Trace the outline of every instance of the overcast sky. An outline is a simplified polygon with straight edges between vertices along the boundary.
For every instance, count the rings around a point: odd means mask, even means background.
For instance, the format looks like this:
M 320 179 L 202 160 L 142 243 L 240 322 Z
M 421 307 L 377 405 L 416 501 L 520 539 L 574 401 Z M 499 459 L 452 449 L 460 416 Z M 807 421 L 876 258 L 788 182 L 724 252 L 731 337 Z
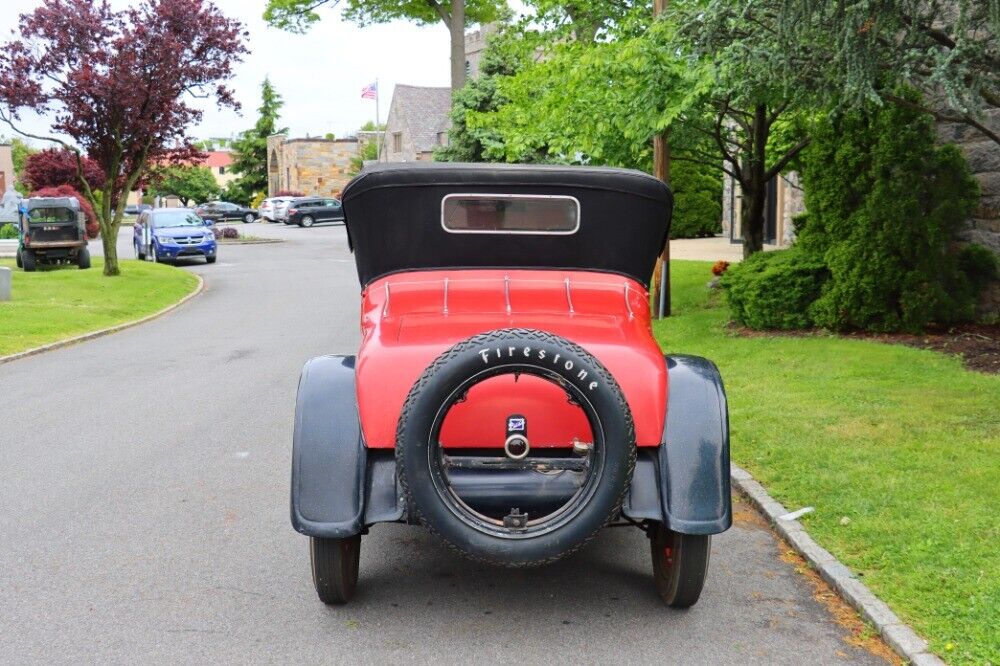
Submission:
M 362 29 L 341 20 L 337 9 L 319 9 L 323 19 L 304 35 L 292 35 L 266 26 L 261 17 L 265 0 L 214 0 L 224 13 L 243 22 L 250 34 L 250 54 L 236 70 L 236 78 L 231 84 L 243 106 L 242 115 L 201 102 L 197 104 L 205 110 L 203 122 L 190 133 L 197 138 L 230 136 L 253 125 L 260 99 L 260 83 L 268 75 L 285 101 L 281 122 L 296 136 L 321 136 L 331 131 L 339 137 L 351 133 L 366 121 L 375 119 L 375 102 L 361 99 L 361 89 L 377 78 L 379 82 L 381 120 L 386 119 L 394 83 L 447 87 L 449 83 L 449 42 L 447 29 L 441 24 L 425 27 L 399 22 Z M 15 26 L 20 14 L 31 11 L 40 4 L 39 0 L 0 0 L 0 26 Z M 25 125 L 32 130 L 46 132 L 49 125 L 44 118 L 26 116 Z M 0 135 L 12 134 L 6 125 L 0 125 Z M 127 0 L 112 0 L 112 5 L 125 6 Z M 0 40 L 9 40 L 7 29 L 2 29 Z

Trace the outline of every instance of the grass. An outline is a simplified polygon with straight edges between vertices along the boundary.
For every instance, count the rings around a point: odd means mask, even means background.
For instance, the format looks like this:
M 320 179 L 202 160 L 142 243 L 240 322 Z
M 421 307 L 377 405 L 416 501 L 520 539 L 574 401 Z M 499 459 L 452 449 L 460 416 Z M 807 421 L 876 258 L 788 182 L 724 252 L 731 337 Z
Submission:
M 196 288 L 198 279 L 192 274 L 167 265 L 135 261 L 121 261 L 122 276 L 108 279 L 102 275 L 103 261 L 99 258 L 93 258 L 93 269 L 82 271 L 74 267 L 47 268 L 30 274 L 15 268 L 13 260 L 0 259 L 0 265 L 13 269 L 13 292 L 11 302 L 0 302 L 0 357 L 96 330 L 135 320 L 154 313 L 178 301 Z
M 711 262 L 672 262 L 674 317 L 654 325 L 654 332 L 667 351 L 704 355 L 719 364 L 730 400 L 733 460 L 753 473 L 789 510 L 812 505 L 816 510 L 800 519 L 814 537 L 855 572 L 907 622 L 929 641 L 933 650 L 951 663 L 1000 663 L 1000 377 L 966 371 L 958 358 L 902 346 L 828 336 L 740 338 L 727 332 L 728 312 L 720 295 L 707 291 Z

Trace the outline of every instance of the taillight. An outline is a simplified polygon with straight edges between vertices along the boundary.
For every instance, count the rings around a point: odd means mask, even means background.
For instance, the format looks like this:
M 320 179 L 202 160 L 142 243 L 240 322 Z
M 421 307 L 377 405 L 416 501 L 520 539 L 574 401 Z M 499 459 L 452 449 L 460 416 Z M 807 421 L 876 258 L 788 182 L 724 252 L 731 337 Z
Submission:
M 298 213 L 298 210 L 293 208 L 288 210 L 288 214 L 293 215 Z

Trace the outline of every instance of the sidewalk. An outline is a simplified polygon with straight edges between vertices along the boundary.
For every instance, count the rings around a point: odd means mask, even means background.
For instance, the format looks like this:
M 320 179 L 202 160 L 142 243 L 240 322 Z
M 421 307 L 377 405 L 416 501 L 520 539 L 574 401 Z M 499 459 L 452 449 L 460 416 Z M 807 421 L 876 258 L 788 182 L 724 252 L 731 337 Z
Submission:
M 721 237 L 672 240 L 670 244 L 671 260 L 700 260 L 713 261 L 724 260 L 730 262 L 737 262 L 742 260 L 742 246 L 741 242 L 733 243 L 726 237 Z M 764 245 L 765 251 L 776 250 L 778 246 L 770 245 Z

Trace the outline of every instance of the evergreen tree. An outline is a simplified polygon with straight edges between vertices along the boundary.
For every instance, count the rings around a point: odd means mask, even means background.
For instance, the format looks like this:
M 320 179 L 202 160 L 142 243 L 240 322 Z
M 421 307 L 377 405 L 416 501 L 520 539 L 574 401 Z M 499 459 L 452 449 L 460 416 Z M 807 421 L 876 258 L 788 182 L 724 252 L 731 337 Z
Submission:
M 258 193 L 267 191 L 268 185 L 267 158 L 267 140 L 269 136 L 286 132 L 287 128 L 278 128 L 277 123 L 284 103 L 269 79 L 265 78 L 262 87 L 262 102 L 259 110 L 259 117 L 253 129 L 243 132 L 233 144 L 233 171 L 240 175 L 233 189 L 238 191 L 240 200 L 250 200 Z

